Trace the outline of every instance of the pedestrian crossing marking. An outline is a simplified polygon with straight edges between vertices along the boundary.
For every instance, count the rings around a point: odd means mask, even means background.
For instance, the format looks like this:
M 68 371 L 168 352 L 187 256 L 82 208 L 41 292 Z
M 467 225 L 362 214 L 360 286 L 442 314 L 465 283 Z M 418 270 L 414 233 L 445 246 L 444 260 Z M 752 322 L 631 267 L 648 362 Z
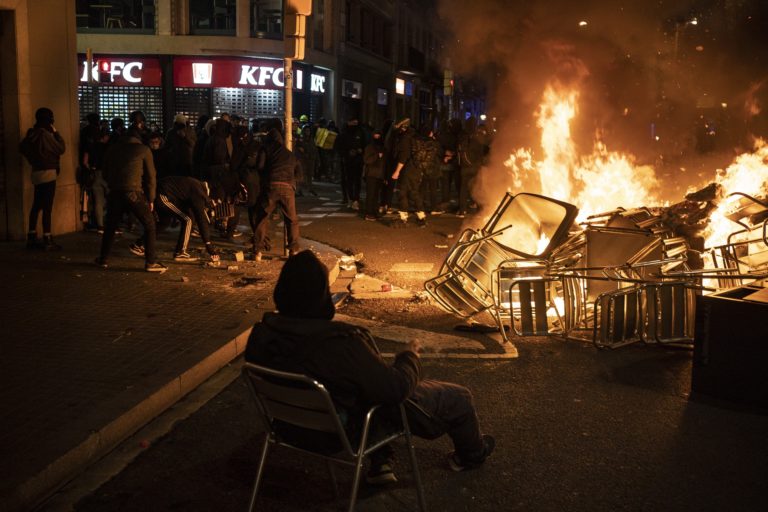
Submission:
M 338 211 L 340 207 L 315 207 L 308 210 L 311 212 L 331 212 Z
M 350 218 L 352 217 L 356 217 L 359 215 L 356 213 L 352 213 L 338 212 L 336 213 L 330 213 L 325 216 L 330 217 L 346 217 Z

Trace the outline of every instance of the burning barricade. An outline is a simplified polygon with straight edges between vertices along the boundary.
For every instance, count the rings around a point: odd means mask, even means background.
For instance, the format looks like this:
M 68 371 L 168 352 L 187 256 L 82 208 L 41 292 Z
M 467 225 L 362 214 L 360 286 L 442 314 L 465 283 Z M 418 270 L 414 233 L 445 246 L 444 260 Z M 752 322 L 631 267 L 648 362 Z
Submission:
M 492 316 L 505 340 L 510 336 L 555 335 L 570 339 L 588 340 L 600 347 L 616 347 L 637 342 L 687 344 L 693 342 L 695 295 L 768 278 L 768 203 L 744 194 L 731 194 L 725 201 L 716 185 L 687 196 L 686 201 L 664 208 L 619 209 L 594 215 L 577 224 L 578 208 L 572 204 L 532 193 L 506 194 L 483 227 L 464 230 L 448 254 L 438 275 L 424 284 L 427 291 L 445 310 L 466 319 L 485 312 Z M 728 220 L 739 223 L 723 244 L 704 250 L 702 233 L 712 211 L 726 202 L 730 202 Z M 705 269 L 702 255 L 708 256 L 711 265 Z

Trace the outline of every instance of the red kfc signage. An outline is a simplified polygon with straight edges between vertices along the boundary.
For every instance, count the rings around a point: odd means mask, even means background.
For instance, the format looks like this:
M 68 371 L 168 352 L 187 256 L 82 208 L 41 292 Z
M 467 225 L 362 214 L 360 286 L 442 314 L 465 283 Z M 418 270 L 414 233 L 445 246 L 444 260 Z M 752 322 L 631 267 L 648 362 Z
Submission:
M 109 55 L 93 56 L 92 62 L 91 77 L 94 82 L 99 82 L 99 72 L 109 75 L 109 83 L 101 82 L 102 85 L 129 86 L 161 86 L 161 66 L 158 58 L 132 57 Z M 88 75 L 86 71 L 87 63 L 86 56 L 81 54 L 78 59 L 79 65 L 78 74 L 80 78 L 80 83 L 88 83 Z
M 245 88 L 268 89 L 281 89 L 285 87 L 283 60 L 261 59 L 237 59 L 194 57 L 175 57 L 174 62 L 174 83 L 176 87 Z M 294 88 L 298 90 L 308 89 L 312 92 L 319 93 L 325 93 L 325 75 L 307 73 L 299 67 L 294 67 Z

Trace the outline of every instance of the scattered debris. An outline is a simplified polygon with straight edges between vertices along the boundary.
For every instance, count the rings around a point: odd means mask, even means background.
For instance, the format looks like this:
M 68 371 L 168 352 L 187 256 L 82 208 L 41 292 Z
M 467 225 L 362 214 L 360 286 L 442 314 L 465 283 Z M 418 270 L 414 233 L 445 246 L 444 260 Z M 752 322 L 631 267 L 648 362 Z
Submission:
M 447 249 L 449 246 L 446 244 L 435 244 L 434 247 L 440 249 Z
M 243 262 L 245 259 L 244 252 L 242 251 L 238 251 L 234 253 L 235 261 L 239 262 Z
M 210 261 L 205 263 L 205 267 L 213 268 L 217 268 L 220 267 L 221 263 L 220 261 Z
M 238 288 L 253 285 L 264 282 L 264 278 L 260 277 L 253 277 L 243 276 L 233 282 L 232 287 Z
M 239 270 L 239 267 L 236 265 L 228 265 L 227 267 L 227 271 L 230 272 L 234 272 Z

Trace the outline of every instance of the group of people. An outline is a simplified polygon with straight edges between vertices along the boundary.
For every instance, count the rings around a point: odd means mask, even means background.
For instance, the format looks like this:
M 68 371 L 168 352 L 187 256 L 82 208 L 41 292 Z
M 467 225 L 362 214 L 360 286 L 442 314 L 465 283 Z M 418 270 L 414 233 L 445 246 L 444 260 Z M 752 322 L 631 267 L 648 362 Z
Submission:
M 471 195 L 472 185 L 490 150 L 490 135 L 484 125 L 478 126 L 474 117 L 469 117 L 463 125 L 457 120 L 445 121 L 437 131 L 433 123 L 426 123 L 417 130 L 407 117 L 388 123 L 380 130 L 361 124 L 357 118 L 350 119 L 339 133 L 334 148 L 340 159 L 342 196 L 345 204 L 353 210 L 359 210 L 366 220 L 375 220 L 395 209 L 399 210 L 399 221 L 392 223 L 393 227 L 406 226 L 411 213 L 415 215 L 418 225 L 426 226 L 427 213 L 438 215 L 446 212 L 455 201 L 454 213 L 463 218 L 470 206 L 477 206 Z M 303 130 L 318 129 L 321 125 L 304 125 Z M 365 182 L 365 202 L 361 201 L 362 181 Z M 321 164 L 309 168 L 322 171 Z
M 144 228 L 143 236 L 129 247 L 132 253 L 144 256 L 146 271 L 162 272 L 167 268 L 157 261 L 155 242 L 157 232 L 175 220 L 181 225 L 173 259 L 178 262 L 197 259 L 186 251 L 194 228 L 201 238 L 210 257 L 216 261 L 220 255 L 211 240 L 211 225 L 216 224 L 224 237 L 230 238 L 240 234 L 236 231 L 241 207 L 247 209 L 252 230 L 254 259 L 260 260 L 269 243 L 267 233 L 270 214 L 278 207 L 283 211 L 288 234 L 288 250 L 297 253 L 299 236 L 294 194 L 301 167 L 291 151 L 285 148 L 280 124 L 266 122 L 258 127 L 259 131 L 245 129 L 240 121 L 226 114 L 212 120 L 205 120 L 200 134 L 189 126 L 187 117 L 180 114 L 175 117 L 173 126 L 164 137 L 160 133 L 147 130 L 145 117 L 140 110 L 130 114 L 127 128 L 120 119 L 113 119 L 108 131 L 95 113 L 89 116 L 80 136 L 80 166 L 81 184 L 91 192 L 94 204 L 92 222 L 103 235 L 98 264 L 106 268 L 114 237 L 125 214 L 131 214 Z M 220 219 L 210 218 L 213 211 L 226 212 Z M 230 205 L 229 210 L 215 205 Z

